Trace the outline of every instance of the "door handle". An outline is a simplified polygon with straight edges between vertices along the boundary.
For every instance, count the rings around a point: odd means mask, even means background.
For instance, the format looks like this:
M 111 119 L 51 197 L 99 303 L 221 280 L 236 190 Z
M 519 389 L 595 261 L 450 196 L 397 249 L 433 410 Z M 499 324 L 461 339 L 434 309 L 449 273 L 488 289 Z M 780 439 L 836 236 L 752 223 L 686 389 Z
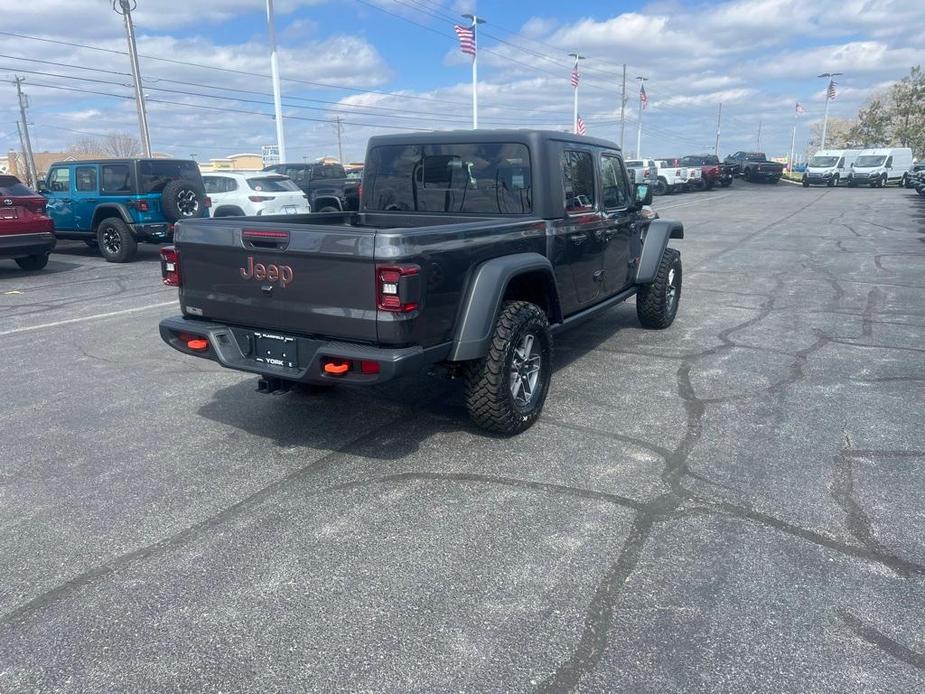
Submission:
M 593 272 L 593 279 L 596 283 L 604 280 L 605 270 L 601 269 Z
M 582 245 L 588 238 L 586 233 L 579 233 L 571 236 L 571 241 L 577 245 Z

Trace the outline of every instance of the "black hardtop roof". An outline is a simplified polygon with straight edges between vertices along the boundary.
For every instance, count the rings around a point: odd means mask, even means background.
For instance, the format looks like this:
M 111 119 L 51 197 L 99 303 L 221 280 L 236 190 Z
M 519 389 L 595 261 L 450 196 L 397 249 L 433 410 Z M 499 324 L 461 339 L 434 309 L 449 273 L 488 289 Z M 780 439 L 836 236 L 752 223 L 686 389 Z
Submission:
M 534 149 L 545 141 L 561 141 L 584 145 L 591 145 L 620 151 L 619 145 L 608 140 L 564 132 L 548 130 L 516 129 L 472 129 L 428 132 L 414 132 L 374 136 L 369 138 L 368 148 L 387 145 L 428 144 L 522 143 Z
M 124 157 L 120 158 L 106 158 L 56 161 L 49 165 L 49 168 L 56 166 L 99 164 L 152 162 L 167 163 L 180 162 L 198 164 L 193 159 L 173 158 L 145 158 Z

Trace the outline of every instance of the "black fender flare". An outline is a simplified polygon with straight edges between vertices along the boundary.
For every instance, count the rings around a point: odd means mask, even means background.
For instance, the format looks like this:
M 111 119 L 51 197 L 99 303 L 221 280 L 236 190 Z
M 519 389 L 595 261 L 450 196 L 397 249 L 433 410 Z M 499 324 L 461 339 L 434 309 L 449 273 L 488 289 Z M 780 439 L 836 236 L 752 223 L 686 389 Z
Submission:
M 322 207 L 327 206 L 337 207 L 339 210 L 343 211 L 343 201 L 337 196 L 331 193 L 324 193 L 312 197 L 311 202 L 311 206 L 313 212 Z
M 658 219 L 651 222 L 646 233 L 643 243 L 636 275 L 636 284 L 649 284 L 654 281 L 661 258 L 668 244 L 669 238 L 684 239 L 684 232 L 682 222 Z
M 94 232 L 102 220 L 111 217 L 117 217 L 121 218 L 123 222 L 130 225 L 135 223 L 127 206 L 121 203 L 105 203 L 97 206 L 94 210 L 92 219 L 91 228 Z
M 463 300 L 452 347 L 448 359 L 452 361 L 462 361 L 482 358 L 486 355 L 497 315 L 507 288 L 512 279 L 525 273 L 538 271 L 547 274 L 553 292 L 557 293 L 553 268 L 548 258 L 532 251 L 491 259 L 477 266 Z M 553 298 L 558 307 L 558 293 Z M 556 317 L 552 316 L 549 322 L 555 322 Z
M 236 205 L 230 204 L 226 204 L 224 205 L 219 205 L 212 213 L 212 217 L 241 216 L 246 216 L 242 208 Z M 226 211 L 230 211 L 230 214 L 219 214 Z

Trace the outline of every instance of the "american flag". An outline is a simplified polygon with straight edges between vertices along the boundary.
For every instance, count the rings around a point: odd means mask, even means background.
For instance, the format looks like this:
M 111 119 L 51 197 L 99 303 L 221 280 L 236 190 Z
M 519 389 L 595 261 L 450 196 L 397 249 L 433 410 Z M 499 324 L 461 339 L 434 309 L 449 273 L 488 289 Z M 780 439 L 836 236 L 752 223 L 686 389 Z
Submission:
M 640 97 L 640 101 L 642 109 L 645 110 L 648 104 L 648 98 L 646 92 L 644 88 L 644 84 L 641 84 Z
M 831 79 L 827 89 L 827 100 L 833 100 L 837 97 L 836 83 Z
M 797 115 L 802 114 L 806 112 L 805 108 L 798 102 L 796 102 L 795 109 L 795 111 Z
M 455 25 L 455 31 L 459 39 L 461 52 L 475 57 L 476 53 L 475 30 L 471 27 L 463 27 L 459 25 Z
M 579 85 L 581 76 L 578 67 L 577 62 L 571 73 L 570 82 L 572 87 L 576 89 Z
M 579 114 L 577 118 L 576 129 L 576 133 L 579 135 L 586 135 L 587 133 L 586 125 L 583 119 Z

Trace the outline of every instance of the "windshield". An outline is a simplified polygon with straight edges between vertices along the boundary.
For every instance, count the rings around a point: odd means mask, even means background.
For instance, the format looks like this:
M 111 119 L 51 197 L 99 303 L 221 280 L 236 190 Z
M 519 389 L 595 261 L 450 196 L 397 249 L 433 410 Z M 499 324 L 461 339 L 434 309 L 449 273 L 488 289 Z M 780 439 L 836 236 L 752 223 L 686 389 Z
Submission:
M 281 192 L 300 191 L 297 185 L 290 179 L 282 177 L 260 177 L 258 178 L 251 178 L 247 179 L 248 185 L 252 190 L 260 192 Z
M 23 184 L 15 176 L 0 176 L 0 195 L 9 196 L 32 196 L 36 194 L 29 188 Z
M 364 175 L 364 206 L 370 210 L 503 214 L 525 214 L 532 211 L 532 189 L 529 152 L 526 145 L 511 143 L 392 145 L 376 147 L 370 151 Z
M 864 156 L 859 156 L 855 163 L 855 167 L 878 167 L 882 165 L 886 158 L 885 156 L 873 155 L 866 155 Z
M 197 164 L 193 161 L 146 160 L 139 162 L 139 186 L 141 194 L 160 193 L 170 181 L 181 179 L 193 181 L 201 183 L 201 175 Z
M 809 165 L 810 167 L 819 168 L 826 168 L 835 166 L 839 158 L 836 156 L 813 156 L 810 160 Z

